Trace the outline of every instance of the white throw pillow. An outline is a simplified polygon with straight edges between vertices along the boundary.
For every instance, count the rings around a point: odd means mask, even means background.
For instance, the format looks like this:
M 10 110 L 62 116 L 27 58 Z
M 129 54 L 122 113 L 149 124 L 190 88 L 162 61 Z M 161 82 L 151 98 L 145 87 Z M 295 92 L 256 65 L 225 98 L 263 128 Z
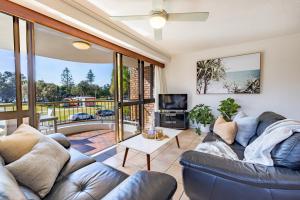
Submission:
M 248 145 L 249 141 L 254 135 L 256 133 L 256 129 L 258 124 L 257 119 L 254 117 L 247 116 L 245 113 L 241 112 L 239 112 L 235 117 L 233 121 L 235 121 L 237 125 L 237 132 L 235 140 L 240 144 L 245 147 Z

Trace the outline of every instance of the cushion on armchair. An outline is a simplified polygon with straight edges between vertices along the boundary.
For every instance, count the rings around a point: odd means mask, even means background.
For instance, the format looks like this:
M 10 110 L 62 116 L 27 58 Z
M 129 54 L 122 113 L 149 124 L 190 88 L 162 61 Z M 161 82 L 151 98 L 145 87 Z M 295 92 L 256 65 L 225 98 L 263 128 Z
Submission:
M 6 164 L 10 163 L 18 159 L 28 152 L 30 152 L 33 147 L 37 143 L 39 139 L 42 135 L 39 131 L 27 125 L 23 124 L 21 124 L 14 133 L 8 136 L 0 137 L 0 154 L 3 158 Z
M 235 140 L 240 144 L 245 147 L 248 145 L 249 141 L 254 134 L 256 133 L 257 123 L 257 119 L 254 117 L 247 116 L 247 115 L 243 113 L 239 113 L 234 119 L 233 121 L 235 121 L 237 125 L 237 132 Z
M 272 150 L 271 155 L 275 166 L 287 167 L 288 168 L 296 170 L 300 170 L 300 133 L 295 133 L 287 139 L 280 143 L 276 145 L 274 149 Z
M 27 153 L 18 159 L 5 166 L 14 176 L 18 182 L 32 190 L 42 198 L 45 197 L 52 187 L 59 173 L 63 167 L 70 157 L 68 151 L 61 145 L 52 139 L 44 135 L 40 134 L 38 142 L 33 147 L 30 152 Z M 22 125 L 22 129 L 28 129 L 27 132 L 29 132 L 33 129 L 33 130 L 38 131 L 31 127 L 27 125 Z M 23 144 L 21 143 L 15 144 L 20 146 Z
M 45 136 L 40 139 L 40 141 L 33 147 L 32 151 L 26 154 L 19 159 L 5 166 L 15 177 L 17 181 L 28 187 L 38 194 L 42 199 L 49 192 L 53 185 L 60 171 L 69 158 L 69 153 L 60 145 L 56 142 L 51 139 Z
M 236 122 L 228 122 L 223 119 L 223 117 L 218 117 L 214 125 L 214 132 L 218 135 L 228 144 L 232 144 L 234 141 L 237 131 L 237 129 Z
M 12 174 L 4 167 L 0 165 L 0 199 L 3 200 L 26 200 L 25 196 L 23 194 L 20 189 L 18 184 Z

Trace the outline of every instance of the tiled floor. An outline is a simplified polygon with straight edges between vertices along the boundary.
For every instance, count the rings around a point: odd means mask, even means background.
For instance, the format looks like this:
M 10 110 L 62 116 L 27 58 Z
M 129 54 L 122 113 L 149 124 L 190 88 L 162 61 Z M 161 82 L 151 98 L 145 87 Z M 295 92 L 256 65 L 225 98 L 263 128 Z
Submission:
M 186 130 L 179 135 L 180 149 L 178 149 L 175 139 L 171 141 L 160 149 L 152 154 L 151 155 L 151 170 L 154 171 L 164 172 L 169 174 L 176 178 L 178 185 L 177 190 L 173 198 L 175 200 L 183 200 L 188 199 L 183 190 L 181 166 L 179 163 L 180 155 L 185 151 L 194 149 L 203 139 L 204 135 L 199 136 L 192 130 Z M 146 155 L 137 151 L 133 150 L 129 150 L 125 167 L 122 167 L 122 162 L 124 155 L 125 148 L 119 145 L 113 152 L 114 157 L 109 151 L 106 153 L 108 158 L 102 162 L 127 173 L 128 174 L 132 174 L 139 170 L 146 170 Z
M 115 136 L 115 132 L 112 130 L 98 130 L 94 131 L 91 131 L 75 134 L 66 137 L 70 138 L 69 139 L 72 145 L 72 147 L 85 154 L 90 155 L 97 153 L 103 150 L 116 144 Z

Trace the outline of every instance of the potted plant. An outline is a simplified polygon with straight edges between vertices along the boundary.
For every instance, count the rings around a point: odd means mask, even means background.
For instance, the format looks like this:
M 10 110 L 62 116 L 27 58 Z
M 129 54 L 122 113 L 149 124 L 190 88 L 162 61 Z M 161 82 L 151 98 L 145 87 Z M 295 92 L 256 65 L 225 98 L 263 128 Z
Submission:
M 203 104 L 198 104 L 200 105 L 196 105 L 189 113 L 189 118 L 196 126 L 196 133 L 199 134 L 204 133 L 208 133 L 210 125 L 214 119 L 214 117 L 212 114 L 210 107 Z
M 219 106 L 218 110 L 221 114 L 225 121 L 231 121 L 233 116 L 236 114 L 237 114 L 238 110 L 241 106 L 235 102 L 236 101 L 232 98 L 228 98 L 226 99 L 221 101 L 220 105 Z

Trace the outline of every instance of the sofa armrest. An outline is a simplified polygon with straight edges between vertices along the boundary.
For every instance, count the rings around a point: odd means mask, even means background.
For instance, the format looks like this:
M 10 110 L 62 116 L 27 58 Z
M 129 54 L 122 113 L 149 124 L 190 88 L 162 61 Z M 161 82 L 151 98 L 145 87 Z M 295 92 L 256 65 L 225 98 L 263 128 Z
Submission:
M 185 168 L 190 168 L 200 173 L 202 172 L 226 179 L 233 181 L 251 185 L 257 187 L 275 189 L 281 189 L 296 190 L 300 189 L 300 172 L 292 170 L 287 168 L 275 167 L 268 167 L 263 165 L 247 163 L 245 162 L 232 160 L 208 154 L 195 151 L 188 151 L 183 153 L 181 157 L 180 164 Z
M 53 139 L 66 148 L 66 149 L 70 147 L 71 145 L 71 144 L 65 135 L 64 135 L 60 133 L 53 133 L 55 134 L 51 134 L 47 136 Z
M 176 180 L 172 176 L 159 172 L 139 171 L 129 177 L 120 184 L 104 197 L 103 200 L 142 200 L 140 199 L 147 200 L 156 200 L 158 199 L 163 200 L 167 200 L 171 199 L 177 188 L 177 184 Z

